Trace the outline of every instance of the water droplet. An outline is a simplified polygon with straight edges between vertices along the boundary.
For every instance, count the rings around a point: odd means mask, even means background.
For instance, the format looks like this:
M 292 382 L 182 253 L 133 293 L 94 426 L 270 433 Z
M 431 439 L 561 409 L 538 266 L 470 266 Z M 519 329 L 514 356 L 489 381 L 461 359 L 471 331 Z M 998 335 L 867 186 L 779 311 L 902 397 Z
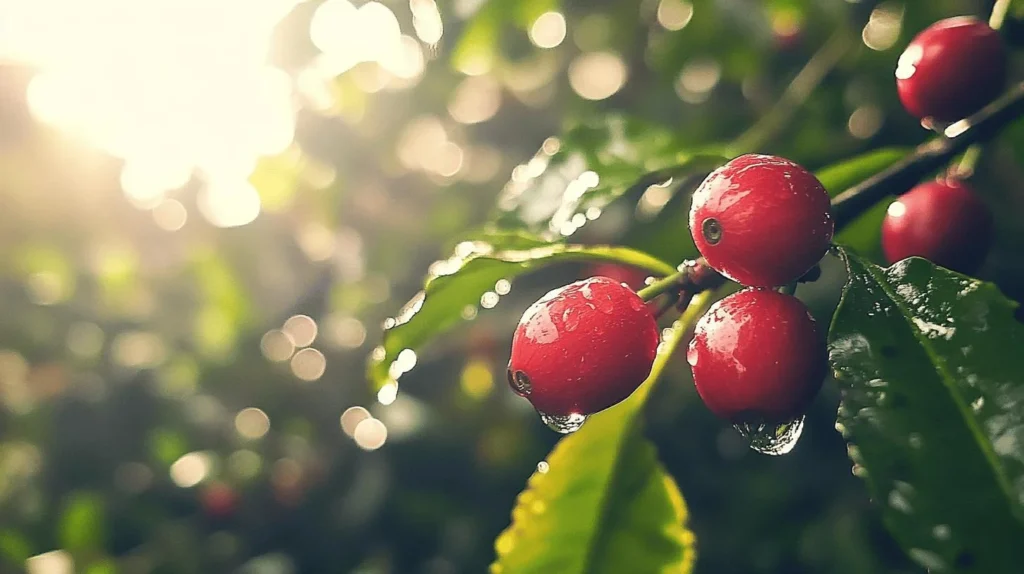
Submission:
M 610 296 L 606 293 L 599 296 L 595 297 L 594 302 L 598 311 L 609 315 L 616 312 L 616 307 Z
M 550 468 L 549 464 L 545 461 L 540 461 L 537 465 L 537 472 L 541 474 L 546 474 Z
M 532 383 L 524 371 L 517 371 L 513 372 L 511 369 L 507 371 L 508 382 L 513 391 L 519 395 L 525 397 L 531 393 L 532 389 Z
M 563 324 L 568 332 L 572 332 L 578 327 L 580 320 L 580 314 L 576 308 L 572 307 L 567 307 L 563 313 L 562 318 Z
M 544 413 L 540 413 L 540 417 L 546 426 L 555 431 L 562 434 L 569 434 L 577 431 L 582 427 L 588 416 L 577 413 L 572 413 L 568 415 L 549 415 Z
M 915 449 L 920 449 L 923 445 L 923 437 L 918 433 L 910 433 L 908 436 L 908 441 L 910 446 Z
M 686 355 L 686 359 L 688 363 L 691 367 L 695 367 L 698 363 L 698 352 L 696 346 L 690 345 L 687 351 Z
M 644 301 L 638 297 L 630 297 L 630 306 L 633 311 L 639 311 L 645 307 Z
M 771 425 L 763 423 L 742 423 L 733 426 L 744 437 L 749 441 L 750 448 L 762 454 L 777 456 L 789 453 L 795 446 L 801 436 L 804 425 L 804 417 L 802 416 L 791 421 L 775 425 Z
M 593 296 L 593 292 L 590 286 L 589 281 L 581 286 L 580 291 L 586 300 L 590 300 Z

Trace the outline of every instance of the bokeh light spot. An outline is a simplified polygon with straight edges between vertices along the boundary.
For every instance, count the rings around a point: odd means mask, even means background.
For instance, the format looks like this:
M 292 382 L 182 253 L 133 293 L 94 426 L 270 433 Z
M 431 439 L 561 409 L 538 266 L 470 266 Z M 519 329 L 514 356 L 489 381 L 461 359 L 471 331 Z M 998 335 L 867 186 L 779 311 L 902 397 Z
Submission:
M 574 91 L 586 100 L 602 100 L 608 98 L 620 90 L 626 82 L 628 71 L 625 61 L 617 54 L 610 52 L 591 52 L 580 55 L 570 64 L 568 72 L 570 84 Z

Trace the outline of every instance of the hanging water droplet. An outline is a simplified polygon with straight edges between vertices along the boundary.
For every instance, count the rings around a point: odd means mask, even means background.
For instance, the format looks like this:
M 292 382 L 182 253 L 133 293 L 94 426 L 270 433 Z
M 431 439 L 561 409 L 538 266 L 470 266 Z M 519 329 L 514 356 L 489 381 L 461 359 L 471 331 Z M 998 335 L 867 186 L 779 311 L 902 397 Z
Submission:
M 513 372 L 511 369 L 507 371 L 507 376 L 509 384 L 513 391 L 519 395 L 525 397 L 531 393 L 532 389 L 532 383 L 524 371 L 517 371 Z
M 577 413 L 572 413 L 568 415 L 550 415 L 543 413 L 539 413 L 543 423 L 551 429 L 562 434 L 569 434 L 577 431 L 582 427 L 588 416 Z
M 762 454 L 777 456 L 789 453 L 795 446 L 801 436 L 804 424 L 804 417 L 802 416 L 791 421 L 775 425 L 771 425 L 763 423 L 742 423 L 733 426 L 744 437 L 749 441 L 750 448 Z

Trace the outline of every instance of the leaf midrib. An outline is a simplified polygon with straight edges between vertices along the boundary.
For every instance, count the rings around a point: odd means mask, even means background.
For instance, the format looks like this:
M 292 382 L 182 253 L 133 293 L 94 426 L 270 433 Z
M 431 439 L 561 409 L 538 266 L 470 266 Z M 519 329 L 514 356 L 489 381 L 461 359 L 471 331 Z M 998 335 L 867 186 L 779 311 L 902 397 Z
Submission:
M 994 450 L 977 422 L 971 414 L 969 406 L 953 383 L 953 379 L 939 353 L 935 350 L 930 341 L 911 320 L 911 310 L 900 302 L 897 294 L 889 288 L 887 277 L 883 274 L 879 277 L 880 268 L 856 262 L 867 271 L 900 312 L 912 334 L 924 350 L 935 367 L 944 385 L 948 390 L 967 427 L 982 451 L 1003 494 L 1009 503 L 1008 508 L 1013 508 L 1016 503 L 1009 480 L 999 462 Z M 1016 513 L 1010 512 L 1011 518 L 1017 522 Z
M 635 431 L 634 427 L 637 423 L 637 411 L 642 407 L 642 403 L 630 416 L 630 420 L 624 425 L 624 431 L 620 434 L 620 438 L 615 447 L 615 457 L 610 477 L 603 490 L 599 504 L 599 510 L 597 514 L 597 526 L 594 530 L 583 561 L 581 565 L 582 569 L 580 574 L 587 574 L 593 572 L 592 565 L 596 560 L 601 541 L 607 535 L 606 518 L 610 512 L 611 500 L 610 493 L 613 492 L 621 474 L 623 457 L 622 452 L 623 446 Z
M 587 546 L 587 552 L 582 563 L 581 574 L 587 574 L 593 572 L 591 567 L 596 561 L 601 540 L 606 536 L 605 519 L 610 512 L 611 500 L 609 494 L 615 491 L 615 487 L 620 479 L 624 457 L 621 450 L 635 432 L 640 430 L 634 427 L 638 424 L 638 415 L 644 404 L 651 389 L 660 379 L 661 374 L 683 338 L 682 330 L 679 330 L 662 354 L 657 357 L 647 381 L 635 392 L 644 394 L 636 398 L 639 403 L 630 415 L 630 420 L 624 423 L 623 430 L 615 447 L 613 468 L 600 498 L 597 525 Z

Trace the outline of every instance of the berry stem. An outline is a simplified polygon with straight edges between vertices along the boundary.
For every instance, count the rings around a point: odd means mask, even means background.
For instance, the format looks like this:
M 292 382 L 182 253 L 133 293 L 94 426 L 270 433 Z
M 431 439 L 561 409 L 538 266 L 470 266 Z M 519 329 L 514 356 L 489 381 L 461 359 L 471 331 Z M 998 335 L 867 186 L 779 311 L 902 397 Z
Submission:
M 995 30 L 1000 30 L 1004 23 L 1012 0 L 996 0 L 993 6 L 988 23 L 991 28 Z
M 1014 86 L 1002 97 L 968 118 L 958 121 L 945 129 L 944 134 L 917 147 L 915 151 L 898 162 L 841 193 L 832 200 L 833 214 L 836 230 L 840 230 L 884 198 L 891 195 L 898 195 L 908 190 L 929 174 L 934 172 L 973 144 L 983 142 L 994 136 L 1014 119 L 1024 113 L 1024 82 Z
M 695 293 L 700 293 L 718 286 L 725 282 L 725 278 L 709 266 L 704 259 L 700 259 L 687 261 L 680 265 L 676 272 L 638 291 L 638 295 L 645 301 L 649 301 L 661 294 L 670 292 L 677 293 L 684 291 Z
M 844 191 L 832 199 L 832 209 L 837 233 L 866 211 L 888 196 L 902 194 L 930 173 L 934 172 L 971 146 L 988 140 L 1024 113 L 1024 83 L 1018 83 L 1002 97 L 968 118 L 959 121 L 946 128 L 944 134 L 921 145 L 900 161 Z M 726 279 L 709 267 L 704 259 L 686 262 L 674 273 L 637 292 L 646 301 L 668 291 L 680 292 L 685 289 L 697 293 L 721 284 Z

